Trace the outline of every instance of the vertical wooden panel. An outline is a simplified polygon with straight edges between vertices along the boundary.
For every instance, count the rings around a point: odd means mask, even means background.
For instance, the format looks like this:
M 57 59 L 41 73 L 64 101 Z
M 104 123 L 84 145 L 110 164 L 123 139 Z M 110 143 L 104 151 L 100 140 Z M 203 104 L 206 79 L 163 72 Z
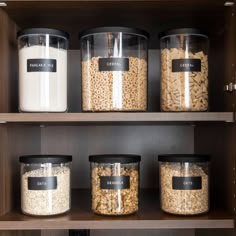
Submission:
M 194 235 L 199 236 L 214 236 L 212 235 L 217 236 L 234 236 L 236 235 L 236 231 L 231 229 L 232 230 L 227 230 L 223 229 L 225 230 L 221 229 L 223 230 L 219 229 L 215 230 L 214 229 L 208 230 L 210 229 L 202 229 L 200 230 L 196 230 L 196 234 Z
M 0 231 L 0 236 L 41 236 L 41 232 L 38 230 L 39 231 L 33 230 L 35 231 Z
M 234 10 L 235 12 L 235 7 L 226 7 L 225 22 L 225 32 L 224 36 L 225 52 L 225 66 L 224 71 L 225 69 L 225 75 L 224 80 L 225 84 L 234 83 L 236 83 L 236 79 L 235 66 L 236 68 L 235 61 L 235 42 L 236 38 L 235 33 L 236 29 L 235 28 L 235 15 Z M 225 111 L 236 111 L 236 92 L 231 92 L 233 93 L 225 93 L 225 99 L 224 103 Z
M 141 167 L 141 188 L 157 188 L 159 184 L 158 177 L 158 168 L 157 155 L 161 153 L 163 154 L 174 153 L 193 153 L 194 149 L 194 140 L 193 127 L 189 126 L 76 126 L 46 126 L 42 131 L 41 143 L 42 149 L 42 153 L 56 153 L 73 155 L 72 184 L 74 188 L 88 188 L 90 185 L 90 173 L 88 156 L 93 154 L 122 153 L 140 154 L 142 156 Z
M 41 232 L 41 236 L 68 236 L 69 234 L 68 235 L 68 230 L 42 230 Z
M 0 125 L 0 215 L 3 215 L 6 211 L 7 208 L 9 208 L 8 204 L 7 204 L 9 196 L 9 191 L 7 183 L 7 175 L 6 170 L 5 161 L 8 156 L 8 136 L 7 127 L 4 125 Z
M 13 21 L 12 22 L 4 11 L 0 9 L 0 63 L 0 112 L 9 112 L 17 110 L 18 92 L 17 72 L 17 63 L 16 34 L 16 25 Z
M 210 178 L 211 182 L 211 205 L 220 204 L 224 207 L 226 207 L 232 214 L 234 209 L 233 194 L 234 190 L 233 181 L 233 169 L 235 164 L 234 160 L 235 156 L 235 143 L 236 137 L 233 130 L 235 125 L 229 123 L 228 125 L 204 127 L 203 126 L 195 128 L 195 153 L 205 153 L 211 155 L 211 174 Z
M 91 230 L 91 236 L 121 236 L 119 235 L 126 236 L 194 236 L 195 234 L 194 230 L 171 230 L 165 229 L 167 230 Z
M 29 154 L 40 153 L 40 131 L 39 127 L 21 126 L 15 126 L 1 125 L 0 128 L 0 171 L 0 209 L 0 214 L 3 215 L 17 205 L 20 201 L 20 174 L 19 156 Z

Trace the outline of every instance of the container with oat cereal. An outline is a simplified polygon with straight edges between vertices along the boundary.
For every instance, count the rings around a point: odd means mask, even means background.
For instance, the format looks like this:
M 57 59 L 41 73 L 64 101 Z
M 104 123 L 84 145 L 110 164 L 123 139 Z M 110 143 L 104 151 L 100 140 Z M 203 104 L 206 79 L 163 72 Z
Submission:
M 137 155 L 116 155 L 95 155 L 89 156 L 89 160 L 91 163 L 91 178 L 92 200 L 92 209 L 95 213 L 105 215 L 128 215 L 138 211 L 139 201 L 139 165 L 141 157 Z
M 168 213 L 180 215 L 193 215 L 205 213 L 209 211 L 209 168 L 210 158 L 208 155 L 174 154 L 172 155 L 159 155 L 160 185 L 160 190 L 161 206 L 162 210 Z
M 21 168 L 21 208 L 23 213 L 30 215 L 45 216 L 61 214 L 66 212 L 70 210 L 70 195 L 71 187 L 70 189 L 71 181 L 70 183 L 71 173 L 71 166 L 72 156 L 60 155 L 35 155 L 31 156 L 20 156 Z
M 81 50 L 82 82 L 82 107 L 83 111 L 146 111 L 147 107 L 147 61 L 148 33 L 142 30 L 123 27 L 101 27 L 84 31 L 80 35 Z
M 161 107 L 162 111 L 208 111 L 208 37 L 200 32 L 199 30 L 190 28 L 184 28 L 182 29 L 170 30 L 160 34 L 161 54 Z

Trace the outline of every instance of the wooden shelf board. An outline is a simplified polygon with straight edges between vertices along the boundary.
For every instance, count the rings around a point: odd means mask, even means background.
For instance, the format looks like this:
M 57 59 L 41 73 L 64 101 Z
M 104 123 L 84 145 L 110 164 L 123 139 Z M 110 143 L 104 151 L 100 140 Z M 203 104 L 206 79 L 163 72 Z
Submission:
M 234 221 L 233 216 L 223 209 L 215 207 L 208 213 L 203 215 L 187 217 L 185 216 L 175 216 L 167 214 L 161 211 L 157 192 L 153 190 L 142 190 L 140 196 L 140 209 L 138 213 L 128 216 L 121 216 L 117 217 L 103 216 L 96 215 L 92 213 L 90 205 L 90 190 L 74 190 L 72 194 L 72 208 L 70 212 L 61 216 L 47 217 L 45 218 L 22 215 L 19 209 L 12 211 L 5 215 L 0 217 L 0 230 L 35 230 L 39 229 L 43 230 L 50 229 L 168 229 L 182 229 L 193 228 L 197 229 L 208 228 L 234 228 Z
M 234 122 L 234 113 L 230 112 L 206 112 L 192 113 L 188 112 L 184 113 L 167 113 L 163 112 L 151 113 L 146 112 L 140 113 L 141 112 L 125 113 L 116 112 L 118 113 L 111 112 L 113 113 L 0 113 L 0 123 L 38 123 L 84 123 L 88 123 L 117 122 L 155 122 Z

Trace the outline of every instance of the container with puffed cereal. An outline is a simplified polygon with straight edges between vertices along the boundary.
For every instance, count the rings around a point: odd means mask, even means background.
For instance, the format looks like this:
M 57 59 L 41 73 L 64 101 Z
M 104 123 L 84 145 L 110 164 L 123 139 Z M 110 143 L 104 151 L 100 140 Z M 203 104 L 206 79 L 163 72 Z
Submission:
M 147 111 L 147 94 L 148 62 L 148 42 L 149 34 L 142 30 L 133 28 L 121 27 L 98 27 L 100 28 L 89 29 L 80 33 L 81 55 L 82 101 L 82 110 L 87 112 L 90 111 L 94 112 L 121 111 Z
M 208 111 L 208 37 L 196 29 L 188 28 L 170 30 L 160 34 L 161 52 L 161 111 L 173 111 L 177 112 L 186 111 Z

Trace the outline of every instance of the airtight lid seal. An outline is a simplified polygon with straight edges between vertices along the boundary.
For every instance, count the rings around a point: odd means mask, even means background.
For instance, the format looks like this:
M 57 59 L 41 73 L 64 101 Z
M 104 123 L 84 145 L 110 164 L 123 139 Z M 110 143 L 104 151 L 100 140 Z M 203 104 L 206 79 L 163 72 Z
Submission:
M 79 38 L 80 38 L 91 35 L 99 33 L 109 33 L 121 32 L 123 33 L 136 35 L 144 37 L 149 38 L 149 33 L 141 29 L 125 27 L 97 27 L 99 28 L 94 28 L 85 30 L 80 33 L 79 34 Z
M 159 155 L 158 157 L 158 161 L 163 162 L 182 162 L 189 162 L 193 163 L 200 162 L 208 162 L 210 161 L 210 157 L 209 155 L 195 154 L 169 154 L 165 155 Z
M 19 160 L 21 163 L 30 164 L 41 164 L 47 163 L 58 164 L 70 162 L 72 161 L 72 156 L 68 155 L 28 155 L 24 156 L 20 156 Z
M 28 28 L 30 29 L 25 29 L 21 31 L 17 32 L 17 38 L 24 36 L 33 35 L 34 35 L 41 34 L 39 35 L 47 34 L 55 36 L 63 37 L 67 39 L 69 38 L 69 34 L 66 32 L 61 30 L 45 28 Z
M 141 157 L 140 155 L 122 154 L 106 154 L 104 155 L 91 155 L 89 156 L 89 160 L 90 162 L 101 163 L 119 163 L 123 164 L 139 162 L 141 161 Z
M 159 38 L 162 38 L 174 35 L 194 35 L 201 36 L 207 38 L 208 38 L 208 36 L 204 34 L 201 30 L 194 28 L 179 28 L 177 29 L 172 29 L 162 32 L 159 34 Z

